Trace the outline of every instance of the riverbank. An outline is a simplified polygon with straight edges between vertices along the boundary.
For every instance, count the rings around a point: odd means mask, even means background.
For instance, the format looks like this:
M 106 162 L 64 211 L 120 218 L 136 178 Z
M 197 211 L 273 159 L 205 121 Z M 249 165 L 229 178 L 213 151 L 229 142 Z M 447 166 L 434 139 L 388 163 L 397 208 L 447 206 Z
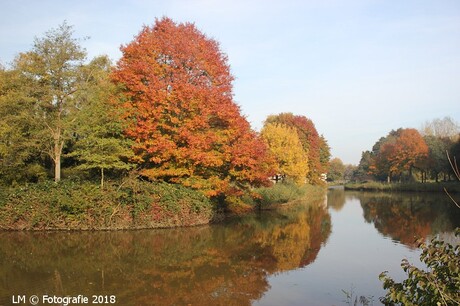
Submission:
M 58 184 L 49 181 L 40 183 L 16 187 L 0 187 L 0 230 L 116 230 L 154 228 L 166 228 L 202 225 L 222 220 L 228 214 L 244 214 L 260 209 L 274 209 L 288 202 L 303 200 L 309 198 L 315 199 L 324 194 L 324 188 L 307 185 L 299 187 L 291 184 L 277 184 L 272 187 L 261 188 L 253 190 L 253 195 L 240 198 L 230 198 L 224 203 L 219 203 L 208 198 L 198 191 L 180 185 L 161 182 L 152 183 L 133 179 L 117 184 L 108 182 L 102 190 L 96 182 L 63 180 Z
M 368 191 L 398 192 L 445 192 L 444 188 L 450 193 L 460 193 L 460 184 L 457 182 L 442 182 L 434 183 L 436 182 L 422 183 L 415 182 L 407 183 L 393 183 L 371 182 L 367 182 L 363 183 L 349 183 L 344 185 L 345 190 Z
M 7 230 L 105 230 L 155 228 L 198 225 L 210 223 L 215 216 L 211 201 L 202 194 L 194 190 L 178 185 L 163 183 L 150 183 L 134 179 L 124 181 L 120 184 L 106 184 L 103 191 L 97 183 L 64 180 L 57 184 L 50 181 L 13 188 L 3 188 L 0 203 L 0 229 Z

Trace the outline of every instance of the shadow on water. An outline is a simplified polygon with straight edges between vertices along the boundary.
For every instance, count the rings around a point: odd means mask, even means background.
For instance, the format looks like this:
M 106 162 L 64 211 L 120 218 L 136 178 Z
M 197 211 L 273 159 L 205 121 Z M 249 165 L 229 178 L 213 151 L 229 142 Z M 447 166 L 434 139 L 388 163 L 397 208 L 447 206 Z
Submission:
M 233 219 L 226 223 L 210 226 L 176 229 L 108 232 L 0 232 L 0 305 L 9 305 L 13 295 L 45 295 L 69 296 L 116 295 L 118 305 L 181 305 L 185 304 L 206 305 L 250 305 L 252 301 L 259 299 L 269 288 L 267 277 L 273 274 L 305 266 L 313 262 L 331 232 L 330 214 L 322 205 L 299 205 L 289 209 Z

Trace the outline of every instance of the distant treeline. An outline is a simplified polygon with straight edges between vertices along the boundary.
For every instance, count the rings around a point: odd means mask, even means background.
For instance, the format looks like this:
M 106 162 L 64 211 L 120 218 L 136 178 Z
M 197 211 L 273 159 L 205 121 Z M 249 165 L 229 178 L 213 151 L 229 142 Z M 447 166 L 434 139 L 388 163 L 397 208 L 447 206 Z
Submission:
M 373 180 L 390 182 L 395 181 L 405 182 L 410 181 L 418 181 L 422 182 L 431 181 L 449 181 L 455 178 L 453 167 L 455 167 L 455 163 L 460 157 L 460 132 L 458 124 L 449 117 L 428 122 L 419 130 L 410 128 L 393 130 L 386 136 L 379 139 L 372 148 L 372 150 L 363 152 L 361 160 L 357 168 L 353 174 L 352 179 L 356 181 L 360 181 Z
M 455 180 L 453 168 L 458 168 L 458 161 L 460 157 L 460 127 L 452 118 L 446 117 L 442 119 L 436 119 L 424 123 L 419 130 L 410 128 L 393 130 L 386 136 L 379 139 L 370 150 L 362 152 L 362 156 L 359 165 L 346 165 L 338 158 L 334 158 L 329 162 L 328 181 L 336 183 L 376 181 L 385 182 L 425 182 L 430 181 L 434 182 Z M 381 189 L 383 185 L 369 185 L 369 189 Z M 415 190 L 413 187 L 407 188 Z

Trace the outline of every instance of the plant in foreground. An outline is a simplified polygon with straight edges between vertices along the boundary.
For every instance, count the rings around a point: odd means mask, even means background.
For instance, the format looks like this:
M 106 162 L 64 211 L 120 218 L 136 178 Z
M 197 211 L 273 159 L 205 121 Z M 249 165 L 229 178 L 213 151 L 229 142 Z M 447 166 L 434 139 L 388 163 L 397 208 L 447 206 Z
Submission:
M 383 304 L 390 305 L 396 304 L 407 305 L 415 305 L 419 306 L 428 305 L 460 305 L 460 244 L 455 246 L 439 239 L 433 238 L 429 244 L 419 240 L 419 247 L 423 251 L 419 258 L 424 262 L 427 267 L 427 271 L 418 268 L 410 264 L 405 258 L 401 264 L 403 270 L 408 274 L 408 278 L 401 283 L 398 283 L 388 276 L 386 272 L 381 273 L 379 277 L 387 291 L 386 295 L 380 299 Z M 455 237 L 460 238 L 460 228 L 456 228 Z

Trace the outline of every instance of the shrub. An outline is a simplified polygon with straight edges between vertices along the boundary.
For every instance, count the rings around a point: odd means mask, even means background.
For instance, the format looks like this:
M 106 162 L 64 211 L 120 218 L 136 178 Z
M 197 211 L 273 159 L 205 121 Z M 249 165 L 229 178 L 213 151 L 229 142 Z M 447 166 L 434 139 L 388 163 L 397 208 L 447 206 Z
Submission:
M 0 188 L 0 229 L 93 229 L 162 227 L 201 224 L 209 222 L 213 214 L 213 206 L 210 200 L 198 191 L 179 185 L 163 183 L 156 183 L 141 181 L 137 179 L 128 179 L 120 184 L 108 182 L 103 191 L 97 182 L 81 182 L 77 180 L 62 180 L 57 184 L 50 181 L 13 188 Z
M 404 259 L 401 265 L 403 269 L 409 277 L 401 283 L 396 282 L 388 276 L 386 272 L 381 273 L 379 277 L 387 291 L 385 297 L 381 298 L 381 302 L 385 304 L 418 305 L 416 306 L 431 305 L 460 305 L 460 245 L 455 246 L 440 240 L 433 238 L 430 244 L 419 243 L 422 253 L 420 256 L 421 261 L 425 263 L 429 270 L 425 271 L 414 266 Z M 460 237 L 460 230 L 458 227 L 455 232 L 456 238 Z
M 305 186 L 299 186 L 294 183 L 285 182 L 274 185 L 270 187 L 265 187 L 256 189 L 256 191 L 260 196 L 259 203 L 262 207 L 273 204 L 281 204 L 289 202 L 304 197 L 307 191 Z

